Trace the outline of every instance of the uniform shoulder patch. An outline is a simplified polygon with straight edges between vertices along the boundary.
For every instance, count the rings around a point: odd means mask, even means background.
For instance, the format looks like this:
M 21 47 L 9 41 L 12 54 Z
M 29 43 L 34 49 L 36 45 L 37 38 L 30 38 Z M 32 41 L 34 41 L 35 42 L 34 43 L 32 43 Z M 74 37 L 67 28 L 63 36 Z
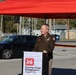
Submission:
M 54 42 L 55 40 L 55 36 L 54 38 L 51 34 L 51 36 L 53 40 Z
M 54 42 L 55 40 L 55 38 L 53 37 Z

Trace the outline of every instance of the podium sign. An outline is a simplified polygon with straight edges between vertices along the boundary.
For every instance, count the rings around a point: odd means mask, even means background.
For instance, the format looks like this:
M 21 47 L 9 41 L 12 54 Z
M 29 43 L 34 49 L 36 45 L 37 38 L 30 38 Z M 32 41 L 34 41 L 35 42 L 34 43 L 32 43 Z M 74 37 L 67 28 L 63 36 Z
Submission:
M 23 55 L 23 75 L 42 75 L 42 55 L 43 57 L 42 52 L 24 52 Z

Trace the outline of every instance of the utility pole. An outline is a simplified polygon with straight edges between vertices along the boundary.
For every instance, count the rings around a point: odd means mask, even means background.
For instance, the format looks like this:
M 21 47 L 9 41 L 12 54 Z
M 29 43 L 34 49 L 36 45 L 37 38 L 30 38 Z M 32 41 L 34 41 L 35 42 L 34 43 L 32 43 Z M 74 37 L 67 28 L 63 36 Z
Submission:
M 48 22 L 49 26 L 49 32 L 51 35 L 51 33 L 52 21 L 53 20 L 49 19 L 49 24 Z
M 29 23 L 30 33 L 31 36 L 32 34 L 32 27 L 31 22 L 32 24 L 30 16 L 28 19 Z
M 3 15 L 1 15 L 1 34 L 3 30 L 2 28 L 4 27 L 2 27 L 3 25 Z
M 22 33 L 22 17 L 20 15 L 20 19 L 19 30 L 19 35 L 23 34 Z
M 69 35 L 70 25 L 70 19 L 67 20 L 68 30 L 68 39 L 69 41 L 69 37 L 70 33 Z
M 1 29 L 0 36 L 0 40 L 2 36 L 3 26 L 3 15 L 1 15 L 1 27 L 0 31 Z
M 22 17 L 22 34 L 24 34 L 24 17 Z
M 53 19 L 53 25 L 55 33 L 56 35 L 55 24 L 55 19 Z
M 25 18 L 23 16 L 23 27 L 24 29 L 25 20 L 24 22 Z
M 34 18 L 34 22 L 33 20 L 34 24 L 34 30 L 37 30 L 37 18 Z
M 45 19 L 45 23 L 48 24 L 49 23 L 49 19 Z
M 52 20 L 50 19 L 45 19 L 45 23 L 49 25 L 49 32 L 51 35 L 51 30 Z
M 19 23 L 17 23 L 17 36 L 19 33 Z
M 34 26 L 34 18 L 32 18 L 31 21 L 32 26 L 31 31 L 31 32 L 33 32 Z M 34 33 L 31 33 L 31 35 L 32 34 Z

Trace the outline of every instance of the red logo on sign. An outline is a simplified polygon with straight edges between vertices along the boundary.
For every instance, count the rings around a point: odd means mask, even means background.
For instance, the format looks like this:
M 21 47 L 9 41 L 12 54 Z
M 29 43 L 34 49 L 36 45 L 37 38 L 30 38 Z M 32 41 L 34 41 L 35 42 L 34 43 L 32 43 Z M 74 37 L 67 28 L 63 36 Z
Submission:
M 26 58 L 25 61 L 25 65 L 30 66 L 34 66 L 34 58 Z

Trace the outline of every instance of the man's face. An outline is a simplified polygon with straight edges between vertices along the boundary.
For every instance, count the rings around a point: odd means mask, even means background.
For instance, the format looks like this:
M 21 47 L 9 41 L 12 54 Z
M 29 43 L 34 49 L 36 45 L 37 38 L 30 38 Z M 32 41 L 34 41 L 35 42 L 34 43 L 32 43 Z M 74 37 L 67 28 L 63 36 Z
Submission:
M 41 30 L 41 34 L 45 35 L 46 33 L 47 35 L 48 31 L 47 26 L 43 25 L 42 24 Z

